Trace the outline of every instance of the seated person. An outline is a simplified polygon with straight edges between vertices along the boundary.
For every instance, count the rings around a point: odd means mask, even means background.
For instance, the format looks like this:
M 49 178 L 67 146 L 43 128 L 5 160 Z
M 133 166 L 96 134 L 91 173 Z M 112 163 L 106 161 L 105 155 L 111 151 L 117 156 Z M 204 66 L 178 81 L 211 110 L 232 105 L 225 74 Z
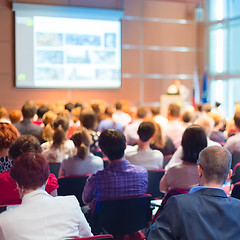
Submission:
M 197 168 L 197 162 L 200 151 L 207 147 L 207 140 L 206 135 L 204 131 L 200 126 L 196 125 L 190 125 L 185 131 L 183 135 L 182 142 L 182 150 L 183 148 L 182 160 L 179 164 L 178 162 L 165 172 L 165 174 L 160 182 L 160 191 L 165 193 L 170 190 L 179 188 L 182 189 L 188 189 L 199 184 L 199 180 Z
M 20 204 L 21 202 L 21 198 L 20 198 L 16 184 L 10 176 L 10 172 L 9 170 L 5 172 L 0 174 L 0 204 Z M 28 152 L 41 153 L 42 150 L 39 141 L 34 136 L 30 135 L 23 135 L 16 139 L 14 143 L 11 146 L 9 150 L 9 156 L 13 161 L 23 153 Z M 50 174 L 45 188 L 46 191 L 53 196 L 57 196 L 57 188 L 59 187 L 58 182 L 55 176 L 56 175 Z
M 223 182 L 231 177 L 232 170 L 230 169 L 231 163 L 231 156 L 227 149 L 219 146 L 214 146 L 203 149 L 199 156 L 198 170 L 200 186 L 193 187 L 188 194 L 183 194 L 170 197 L 157 219 L 146 240 L 167 239 L 201 240 L 204 239 L 228 239 L 235 240 L 239 239 L 240 231 L 240 224 L 239 220 L 240 216 L 240 200 L 229 197 L 226 195 L 222 188 Z
M 59 173 L 59 177 L 64 176 L 78 175 L 85 174 L 91 174 L 103 169 L 104 167 L 103 161 L 101 158 L 90 153 L 90 146 L 91 140 L 90 135 L 85 127 L 80 129 L 76 130 L 72 136 L 71 139 L 74 143 L 74 144 L 77 149 L 77 154 L 74 156 L 64 160 L 63 161 L 60 168 Z
M 161 169 L 163 165 L 163 154 L 158 150 L 154 150 L 150 148 L 150 144 L 153 138 L 155 132 L 155 128 L 154 123 L 153 123 L 149 121 L 145 121 L 140 124 L 137 132 L 139 136 L 138 145 L 131 147 L 127 148 L 125 152 L 125 156 L 127 160 L 131 162 L 132 164 L 144 167 L 148 170 L 157 169 Z
M 124 135 L 121 131 L 113 129 L 109 129 L 103 131 L 100 136 L 99 141 L 99 146 L 104 154 L 108 157 L 109 163 L 107 167 L 103 170 L 91 175 L 87 180 L 84 189 L 82 197 L 83 201 L 91 207 L 96 199 L 105 199 L 121 197 L 134 196 L 145 194 L 147 190 L 148 182 L 148 174 L 146 169 L 142 167 L 133 165 L 128 161 L 124 157 L 124 153 L 126 146 L 126 139 Z
M 50 173 L 48 164 L 44 157 L 40 154 L 34 153 L 25 153 L 14 160 L 13 165 L 10 171 L 10 175 L 16 183 L 21 198 L 23 203 L 10 211 L 3 212 L 0 216 L 0 240 L 38 239 L 62 239 L 78 237 L 87 237 L 92 235 L 91 230 L 81 210 L 78 202 L 75 196 L 53 197 L 48 194 L 44 189 Z

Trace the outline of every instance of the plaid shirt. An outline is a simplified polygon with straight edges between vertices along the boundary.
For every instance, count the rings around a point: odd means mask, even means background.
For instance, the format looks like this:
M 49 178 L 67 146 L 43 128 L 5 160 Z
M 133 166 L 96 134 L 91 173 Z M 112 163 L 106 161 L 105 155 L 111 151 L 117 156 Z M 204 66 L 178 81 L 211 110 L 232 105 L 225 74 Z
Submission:
M 133 196 L 145 194 L 147 190 L 148 182 L 148 173 L 146 169 L 142 167 L 133 165 L 127 160 L 121 160 L 123 161 L 112 162 L 103 170 L 91 175 L 87 180 L 84 189 L 82 197 L 85 203 L 89 203 L 93 200 L 98 199 L 104 199 L 120 197 Z

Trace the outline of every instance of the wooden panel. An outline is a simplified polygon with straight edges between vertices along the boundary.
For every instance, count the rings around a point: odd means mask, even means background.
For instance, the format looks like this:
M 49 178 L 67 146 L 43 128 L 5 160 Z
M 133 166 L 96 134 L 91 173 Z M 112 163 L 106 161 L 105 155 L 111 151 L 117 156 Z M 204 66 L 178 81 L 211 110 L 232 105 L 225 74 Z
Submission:
M 0 37 L 0 42 L 3 41 L 12 41 L 13 22 L 13 15 L 12 11 L 8 10 L 4 10 L 0 8 L 0 28 L 1 32 Z M 6 21 L 7 18 L 10 21 Z
M 126 44 L 139 45 L 140 43 L 140 23 L 139 21 L 131 20 L 122 20 L 122 44 Z
M 9 73 L 13 71 L 13 48 L 12 43 L 8 42 L 0 42 L 0 51 L 1 55 L 0 60 L 0 74 L 3 73 Z
M 126 73 L 137 74 L 140 72 L 140 64 L 139 62 L 140 58 L 139 53 L 140 55 L 139 50 L 122 49 L 122 73 Z
M 144 54 L 144 73 L 147 74 L 155 74 L 153 73 L 160 74 L 193 74 L 194 67 L 196 64 L 196 53 L 186 52 L 188 53 L 182 52 L 178 52 L 156 51 L 145 51 Z
M 126 16 L 141 16 L 141 1 L 143 0 L 125 0 L 124 3 L 124 12 Z
M 193 48 L 197 47 L 196 42 L 197 44 L 197 38 L 196 40 L 197 34 L 197 25 L 195 24 L 181 24 L 173 23 L 149 22 L 145 22 L 144 27 L 144 41 L 145 45 L 169 46 L 186 47 L 193 47 Z

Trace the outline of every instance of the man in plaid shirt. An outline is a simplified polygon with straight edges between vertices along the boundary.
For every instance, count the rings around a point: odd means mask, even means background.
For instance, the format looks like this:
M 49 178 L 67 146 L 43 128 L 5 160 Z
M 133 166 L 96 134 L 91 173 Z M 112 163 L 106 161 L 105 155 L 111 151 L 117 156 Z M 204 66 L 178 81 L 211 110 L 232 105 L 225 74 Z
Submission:
M 102 132 L 99 138 L 99 146 L 104 154 L 108 157 L 109 163 L 107 167 L 103 170 L 91 175 L 88 179 L 85 185 L 82 197 L 84 202 L 91 207 L 94 200 L 99 199 L 105 199 L 121 197 L 141 195 L 146 193 L 148 184 L 148 174 L 146 169 L 142 167 L 133 165 L 128 161 L 124 157 L 124 153 L 126 146 L 126 139 L 123 133 L 120 131 L 112 129 L 107 129 Z

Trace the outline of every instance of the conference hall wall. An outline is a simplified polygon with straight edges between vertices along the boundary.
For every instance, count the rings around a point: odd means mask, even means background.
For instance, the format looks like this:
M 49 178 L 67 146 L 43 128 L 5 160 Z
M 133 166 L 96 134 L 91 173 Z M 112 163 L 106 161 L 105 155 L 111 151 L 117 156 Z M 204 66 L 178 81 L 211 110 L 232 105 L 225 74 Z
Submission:
M 9 0 L 0 0 L 0 105 L 5 107 L 9 110 L 20 108 L 25 101 L 31 99 L 37 102 L 49 102 L 78 101 L 86 103 L 93 99 L 102 100 L 106 102 L 114 102 L 121 99 L 127 100 L 132 105 L 141 103 L 148 105 L 159 102 L 159 98 L 161 94 L 165 94 L 168 86 L 174 78 L 182 78 L 183 83 L 191 90 L 192 88 L 192 77 L 195 66 L 198 66 L 200 75 L 203 69 L 203 37 L 204 29 L 202 24 L 197 23 L 194 19 L 194 11 L 197 1 L 191 0 L 186 1 L 128 0 L 123 1 L 117 0 L 42 0 L 15 0 L 14 2 L 21 3 L 42 4 L 85 7 L 92 7 L 124 10 L 124 16 L 122 20 L 122 50 L 121 54 L 122 70 L 122 81 L 121 88 L 116 90 L 91 90 L 69 89 L 17 89 L 14 85 L 14 73 L 15 69 L 14 58 L 14 16 L 12 10 L 12 6 Z M 190 102 L 191 96 L 188 97 Z

